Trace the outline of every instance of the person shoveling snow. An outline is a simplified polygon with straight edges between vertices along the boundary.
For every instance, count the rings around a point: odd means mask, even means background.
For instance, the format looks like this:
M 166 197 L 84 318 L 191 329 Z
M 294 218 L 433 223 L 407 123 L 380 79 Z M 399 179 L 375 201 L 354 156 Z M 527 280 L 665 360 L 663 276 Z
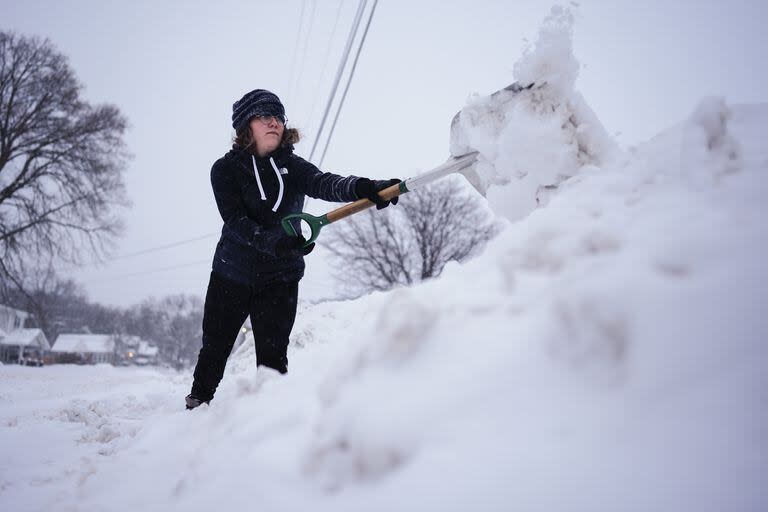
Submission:
M 211 401 L 224 373 L 227 360 L 246 317 L 250 315 L 255 344 L 257 364 L 285 373 L 288 367 L 287 348 L 296 313 L 299 280 L 303 277 L 305 266 L 303 258 L 315 247 L 300 235 L 288 235 L 282 232 L 280 220 L 283 216 L 300 211 L 305 195 L 329 201 L 342 202 L 366 198 L 381 208 L 398 202 L 381 199 L 377 192 L 401 180 L 374 180 L 354 176 L 344 177 L 320 171 L 312 164 L 293 153 L 294 144 L 299 141 L 299 131 L 286 127 L 285 109 L 278 96 L 267 90 L 255 89 L 233 104 L 232 123 L 236 136 L 232 149 L 212 165 L 211 180 L 216 202 L 224 224 L 214 257 L 204 308 L 202 346 L 195 369 L 191 393 L 185 398 L 187 410 Z

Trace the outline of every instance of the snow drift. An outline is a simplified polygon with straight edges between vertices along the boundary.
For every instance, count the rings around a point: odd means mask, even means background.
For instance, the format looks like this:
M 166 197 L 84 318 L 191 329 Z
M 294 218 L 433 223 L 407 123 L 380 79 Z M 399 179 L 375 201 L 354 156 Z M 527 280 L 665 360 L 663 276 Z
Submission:
M 574 88 L 579 66 L 572 51 L 573 16 L 571 10 L 555 7 L 544 22 L 534 46 L 527 47 L 522 58 L 514 66 L 516 84 L 524 90 L 518 92 L 502 90 L 489 96 L 472 96 L 451 129 L 450 151 L 455 157 L 474 150 L 480 152 L 478 172 L 490 189 L 487 194 L 490 205 L 497 214 L 512 221 L 519 220 L 544 203 L 559 184 L 590 165 L 599 166 L 613 158 L 618 148 L 584 99 Z
M 83 369 L 80 375 L 116 383 L 109 391 L 66 387 L 62 378 L 19 402 L 19 383 L 37 370 L 5 366 L 1 432 L 15 470 L 5 463 L 0 474 L 0 507 L 14 509 L 132 510 L 138 507 L 160 510 L 260 509 L 265 510 L 632 510 L 681 511 L 759 510 L 768 500 L 761 477 L 768 469 L 765 449 L 768 321 L 761 308 L 766 302 L 768 151 L 762 141 L 768 122 L 768 105 L 729 105 L 724 98 L 703 99 L 688 118 L 640 147 L 620 152 L 574 87 L 578 66 L 570 48 L 572 17 L 569 10 L 556 8 L 514 70 L 518 82 L 547 84 L 498 105 L 483 97 L 470 98 L 451 150 L 480 149 L 486 176 L 493 183 L 488 202 L 509 224 L 478 258 L 464 265 L 448 265 L 441 279 L 353 301 L 313 305 L 301 311 L 293 334 L 289 375 L 255 369 L 250 343 L 234 353 L 215 401 L 190 413 L 180 410 L 190 376 L 149 376 L 105 368 Z M 30 437 L 59 429 L 63 421 L 68 430 L 57 430 L 57 465 L 40 449 L 18 454 L 16 446 L 31 446 Z M 50 377 L 82 378 L 67 368 L 44 368 Z

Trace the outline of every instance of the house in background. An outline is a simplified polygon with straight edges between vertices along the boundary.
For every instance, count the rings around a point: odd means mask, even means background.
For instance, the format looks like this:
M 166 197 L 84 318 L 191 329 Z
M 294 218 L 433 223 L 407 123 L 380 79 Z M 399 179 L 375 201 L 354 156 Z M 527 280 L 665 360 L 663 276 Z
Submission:
M 4 331 L 5 335 L 6 335 L 12 331 L 24 328 L 26 319 L 33 316 L 29 313 L 2 305 L 0 305 L 0 337 Z
M 135 358 L 138 353 L 139 346 L 141 341 L 140 337 L 131 335 L 122 334 L 114 335 L 115 345 L 115 365 L 123 366 L 127 366 L 135 364 Z
M 29 329 L 24 327 L 33 316 L 29 313 L 0 304 L 0 363 L 14 363 L 38 366 L 45 364 L 65 363 L 76 364 L 94 364 L 103 363 L 127 366 L 135 365 L 142 366 L 159 365 L 159 350 L 156 345 L 137 336 L 121 334 L 60 334 L 52 347 L 41 329 Z
M 51 347 L 46 337 L 41 329 L 16 329 L 4 334 L 0 342 L 0 360 L 4 363 L 15 363 L 33 366 L 42 366 L 45 357 Z
M 115 364 L 115 338 L 113 335 L 93 334 L 60 334 L 57 338 L 51 351 L 57 363 L 84 364 L 96 364 L 100 363 Z
M 153 365 L 157 365 L 159 361 L 159 351 L 158 347 L 148 341 L 142 339 L 138 336 L 121 334 L 114 337 L 116 346 L 115 353 L 115 364 L 123 366 L 140 365 L 138 366 Z
M 153 365 L 157 365 L 159 361 L 159 350 L 157 346 L 151 345 L 148 341 L 141 340 L 138 349 L 134 364 L 142 366 Z

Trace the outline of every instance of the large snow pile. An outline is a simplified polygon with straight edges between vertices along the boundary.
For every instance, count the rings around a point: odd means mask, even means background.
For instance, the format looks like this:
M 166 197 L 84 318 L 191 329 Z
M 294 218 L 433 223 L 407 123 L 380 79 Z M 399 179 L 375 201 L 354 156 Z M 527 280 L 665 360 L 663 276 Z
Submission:
M 579 66 L 572 52 L 573 15 L 569 9 L 555 7 L 544 21 L 535 44 L 526 48 L 523 56 L 514 68 L 515 82 L 522 90 L 506 88 L 488 96 L 472 96 L 451 127 L 450 152 L 455 157 L 476 149 L 480 154 L 476 169 L 485 185 L 489 187 L 487 198 L 496 213 L 512 221 L 521 219 L 543 203 L 558 185 L 586 167 L 603 165 L 616 156 L 617 147 L 582 96 L 574 88 Z
M 3 367 L 0 418 L 4 462 L 0 468 L 0 507 L 4 510 L 214 510 L 426 510 L 743 511 L 764 509 L 768 500 L 761 476 L 767 472 L 768 405 L 766 292 L 768 151 L 762 140 L 768 123 L 768 105 L 734 106 L 719 98 L 704 99 L 687 120 L 634 150 L 619 152 L 573 87 L 577 67 L 570 48 L 570 13 L 555 9 L 535 45 L 515 69 L 533 83 L 546 74 L 548 86 L 523 92 L 500 108 L 493 124 L 463 121 L 462 134 L 452 142 L 479 149 L 492 185 L 491 206 L 512 221 L 475 261 L 448 266 L 440 280 L 352 301 L 314 305 L 301 310 L 293 335 L 288 375 L 255 369 L 252 347 L 247 344 L 234 353 L 214 402 L 188 413 L 180 409 L 190 376 L 131 374 L 130 370 Z M 108 381 L 115 385 L 83 391 L 80 379 Z M 40 372 L 57 385 L 24 383 Z M 490 99 L 472 98 L 468 111 L 488 105 Z

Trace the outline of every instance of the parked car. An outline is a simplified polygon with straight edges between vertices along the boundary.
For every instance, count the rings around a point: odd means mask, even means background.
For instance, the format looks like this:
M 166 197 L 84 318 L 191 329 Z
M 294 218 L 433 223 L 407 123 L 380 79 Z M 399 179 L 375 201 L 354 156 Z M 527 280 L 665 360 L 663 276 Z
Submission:
M 40 367 L 44 366 L 43 354 L 42 354 L 37 350 L 31 350 L 25 349 L 19 361 L 19 364 L 27 366 L 31 366 Z

